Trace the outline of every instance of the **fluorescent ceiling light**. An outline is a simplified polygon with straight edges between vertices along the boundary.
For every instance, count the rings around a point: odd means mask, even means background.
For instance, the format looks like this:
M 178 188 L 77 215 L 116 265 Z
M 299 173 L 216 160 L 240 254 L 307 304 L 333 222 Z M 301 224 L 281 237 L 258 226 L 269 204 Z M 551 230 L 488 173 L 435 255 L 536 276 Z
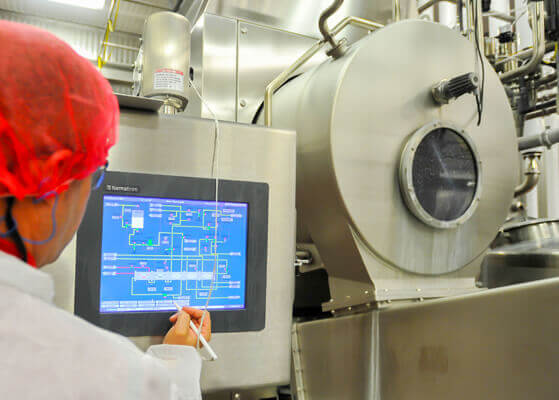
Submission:
M 49 0 L 47 1 L 58 3 L 74 6 L 79 7 L 91 9 L 103 9 L 105 5 L 105 0 Z

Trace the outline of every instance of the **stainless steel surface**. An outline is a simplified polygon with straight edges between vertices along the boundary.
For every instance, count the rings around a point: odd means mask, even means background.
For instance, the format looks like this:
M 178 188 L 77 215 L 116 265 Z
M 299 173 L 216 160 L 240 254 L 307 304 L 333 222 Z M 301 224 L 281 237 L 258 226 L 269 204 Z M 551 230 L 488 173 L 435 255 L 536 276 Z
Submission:
M 158 111 L 161 107 L 163 105 L 163 101 L 157 99 L 134 96 L 122 94 L 116 94 L 118 101 L 120 107 L 130 108 L 143 110 L 154 111 Z
M 140 94 L 145 97 L 156 97 L 164 100 L 166 106 L 171 106 L 180 110 L 184 108 L 187 102 L 186 93 L 189 77 L 191 37 L 191 24 L 185 17 L 179 14 L 170 12 L 157 12 L 146 19 L 142 42 L 143 53 L 141 65 L 141 83 Z
M 539 166 L 540 161 L 542 153 L 541 151 L 531 151 L 523 154 L 524 161 L 526 165 L 524 169 L 524 175 L 525 177 L 522 183 L 521 183 L 515 188 L 514 197 L 519 197 L 529 192 L 537 186 L 541 174 Z
M 225 179 L 268 182 L 270 190 L 267 291 L 266 320 L 265 329 L 259 332 L 243 333 L 215 334 L 212 338 L 212 347 L 220 356 L 218 361 L 205 364 L 202 373 L 202 386 L 204 392 L 272 386 L 289 383 L 290 371 L 290 344 L 291 314 L 294 292 L 293 275 L 295 216 L 294 195 L 295 167 L 295 136 L 293 132 L 252 126 L 222 123 L 220 127 L 220 177 Z M 152 113 L 124 111 L 121 115 L 119 144 L 110 152 L 111 170 L 197 177 L 210 177 L 214 125 L 212 121 L 182 117 L 159 117 Z M 57 294 L 56 304 L 69 311 L 73 310 L 74 288 L 75 244 L 71 243 L 57 262 L 46 269 L 54 275 Z M 157 337 L 134 338 L 139 348 L 145 348 L 151 343 L 158 343 L 162 339 Z
M 209 4 L 209 0 L 179 0 L 178 5 L 175 9 L 175 12 L 182 14 L 190 21 L 193 27 L 195 26 L 198 21 L 206 11 Z
M 492 266 L 496 266 L 508 268 L 523 267 L 536 269 L 549 268 L 559 269 L 559 246 L 558 227 L 559 223 L 555 221 L 552 227 L 554 236 L 550 238 L 540 238 L 537 240 L 528 240 L 521 242 L 501 245 L 488 252 L 484 263 Z M 542 236 L 548 233 L 539 232 Z
M 428 0 L 420 6 L 418 8 L 418 13 L 422 13 L 428 9 L 429 8 L 440 2 L 445 1 L 449 3 L 454 4 L 456 3 L 456 0 Z
M 514 197 L 519 197 L 529 192 L 534 189 L 537 185 L 539 181 L 539 172 L 532 172 L 534 173 L 529 173 L 525 175 L 523 182 L 518 185 L 515 189 Z
M 268 387 L 266 388 L 261 388 L 249 390 L 227 391 L 217 393 L 207 394 L 203 395 L 203 400 L 277 400 L 277 387 Z M 302 400 L 301 398 L 296 400 Z
M 473 44 L 458 33 L 438 24 L 415 20 L 395 23 L 378 30 L 353 46 L 345 57 L 324 63 L 291 82 L 276 93 L 273 105 L 273 126 L 291 128 L 297 130 L 298 150 L 297 217 L 304 221 L 328 271 L 333 300 L 326 308 L 344 307 L 376 300 L 426 297 L 474 289 L 473 277 L 478 273 L 482 255 L 505 220 L 518 175 L 517 151 L 513 116 L 504 90 L 497 76 L 486 63 L 485 104 L 493 113 L 485 113 L 480 126 L 476 125 L 477 113 L 475 101 L 471 96 L 464 96 L 443 108 L 435 104 L 430 93 L 433 82 L 474 70 L 477 62 Z M 433 120 L 449 122 L 465 130 L 476 144 L 483 167 L 483 194 L 475 214 L 458 229 L 444 231 L 426 226 L 410 213 L 401 197 L 397 174 L 402 148 L 410 134 Z M 403 89 L 394 91 L 394 81 Z M 417 70 L 416 65 L 430 65 Z M 447 274 L 435 279 L 429 276 Z
M 555 239 L 559 239 L 559 220 L 553 219 L 526 219 L 528 220 L 513 221 L 507 222 L 499 233 L 499 235 L 492 244 L 491 248 L 499 247 L 504 245 L 524 243 L 528 248 L 535 247 L 542 247 L 539 243 L 547 242 Z
M 303 367 L 302 363 L 301 348 L 299 342 L 298 326 L 295 322 L 292 327 L 292 337 L 291 341 L 292 357 L 292 374 L 291 383 L 292 395 L 298 400 L 307 400 L 306 392 L 304 382 Z
M 546 44 L 545 41 L 545 25 L 544 27 L 545 14 L 544 3 L 529 3 L 529 16 L 532 29 L 533 51 L 532 55 L 529 61 L 525 64 L 512 71 L 503 73 L 500 77 L 503 82 L 508 82 L 516 78 L 535 71 L 540 65 L 545 53 Z
M 492 244 L 492 250 L 488 252 L 483 261 L 480 277 L 481 282 L 488 287 L 497 287 L 559 276 L 559 221 L 555 219 L 517 219 L 506 223 Z
M 488 288 L 495 288 L 530 282 L 559 277 L 559 259 L 557 255 L 536 253 L 528 254 L 524 253 L 524 258 L 513 255 L 500 255 L 489 253 L 482 265 L 480 276 L 480 284 Z M 531 257 L 529 262 L 526 256 Z
M 220 120 L 251 123 L 257 110 L 262 104 L 265 88 L 273 79 L 317 41 L 313 38 L 239 20 L 231 19 L 209 14 L 205 14 L 192 32 L 192 44 L 191 65 L 194 70 L 194 83 L 201 92 L 205 100 Z M 187 95 L 190 101 L 184 113 L 192 116 L 212 117 L 210 112 L 203 106 L 190 88 Z M 304 72 L 327 58 L 323 53 L 318 53 L 299 72 Z M 352 24 L 364 23 L 362 19 L 352 18 Z
M 482 193 L 483 181 L 482 183 L 483 169 L 482 164 L 475 143 L 465 130 L 459 128 L 455 125 L 438 121 L 433 121 L 423 126 L 413 133 L 408 140 L 402 153 L 399 168 L 399 179 L 402 196 L 409 210 L 422 222 L 432 227 L 440 229 L 454 229 L 467 222 L 474 214 L 482 197 Z M 422 140 L 435 129 L 447 128 L 459 134 L 471 151 L 476 167 L 475 193 L 470 204 L 463 214 L 454 220 L 440 220 L 432 216 L 426 211 L 418 200 L 413 178 L 413 165 L 415 157 L 415 153 Z
M 544 281 L 485 291 L 472 295 L 398 305 L 361 314 L 296 324 L 306 399 L 335 400 L 341 399 L 364 400 L 438 400 L 461 399 L 524 400 L 528 398 L 543 400 L 556 400 L 559 389 L 556 373 L 559 369 L 559 346 L 556 335 L 559 325 L 559 278 Z
M 192 33 L 192 44 L 191 65 L 194 70 L 194 77 L 193 82 L 218 118 L 225 121 L 236 121 L 237 101 L 237 40 L 238 24 L 236 20 L 212 15 L 206 13 L 195 27 Z M 193 91 L 189 89 L 188 93 L 189 103 L 185 111 L 188 115 L 207 118 L 211 118 L 211 113 L 201 103 Z M 257 54 L 254 59 L 259 60 Z
M 328 43 L 331 47 L 327 54 L 334 58 L 338 58 L 343 56 L 347 50 L 347 45 L 344 39 L 339 39 L 337 42 L 328 26 L 328 20 L 343 4 L 344 0 L 335 0 L 332 4 L 321 13 L 318 23 L 320 32 L 323 38 L 323 41 Z
M 272 103 L 273 95 L 288 79 L 291 76 L 305 64 L 323 47 L 326 42 L 325 39 L 317 42 L 311 47 L 301 56 L 286 69 L 279 74 L 266 88 L 264 100 L 264 122 L 267 127 L 272 126 L 272 113 L 273 107 Z M 347 17 L 332 29 L 331 34 L 335 36 L 336 35 L 349 25 L 356 26 L 371 31 L 382 28 L 382 25 L 374 22 L 355 17 Z
M 265 93 L 263 111 L 264 109 L 264 122 L 265 126 L 270 127 L 272 126 L 273 105 L 272 103 L 273 95 L 277 89 L 288 80 L 289 76 L 290 77 L 309 60 L 324 46 L 325 42 L 319 40 L 291 65 L 274 79 L 266 88 Z
M 238 97 L 231 97 L 233 108 L 236 102 L 237 122 L 251 123 L 258 109 L 262 104 L 265 88 L 280 72 L 284 70 L 318 40 L 304 36 L 240 21 L 238 25 L 238 64 L 236 65 L 238 73 Z M 298 73 L 304 72 L 324 61 L 328 57 L 321 51 L 313 57 Z
M 297 341 L 292 339 L 292 343 L 298 343 L 298 348 L 301 366 L 302 384 L 297 385 L 295 390 L 305 392 L 305 400 L 338 400 L 342 399 L 361 400 L 381 400 L 380 375 L 378 363 L 379 348 L 382 344 L 378 332 L 378 311 L 343 317 L 326 319 L 310 322 L 296 323 L 294 328 Z
M 518 145 L 519 151 L 527 150 L 536 147 L 545 146 L 549 148 L 554 144 L 559 142 L 559 129 L 546 129 L 542 134 L 536 135 L 525 136 L 518 139 Z
M 316 38 L 320 38 L 318 26 L 314 21 L 318 21 L 320 13 L 331 4 L 333 0 L 315 0 L 311 1 L 291 0 L 276 1 L 272 0 L 216 0 L 209 2 L 208 13 L 235 18 L 245 21 L 281 29 L 286 31 Z M 393 21 L 393 0 L 372 1 L 368 0 L 348 0 L 332 18 L 331 25 L 335 25 L 345 17 L 352 15 L 386 24 Z M 400 0 L 401 19 L 417 18 L 417 8 L 415 0 Z M 344 35 L 350 44 L 365 36 L 365 32 L 357 30 L 349 30 Z

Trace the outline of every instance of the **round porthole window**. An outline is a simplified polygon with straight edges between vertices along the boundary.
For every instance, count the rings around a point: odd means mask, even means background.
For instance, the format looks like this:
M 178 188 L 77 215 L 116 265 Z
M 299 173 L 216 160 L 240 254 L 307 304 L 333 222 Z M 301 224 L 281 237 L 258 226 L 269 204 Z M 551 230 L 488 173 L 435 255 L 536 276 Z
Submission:
M 427 225 L 438 228 L 454 228 L 467 221 L 474 213 L 481 195 L 481 163 L 477 151 L 473 142 L 465 132 L 448 124 L 432 123 L 421 128 L 410 137 L 403 151 L 400 166 L 400 186 L 406 205 L 413 214 Z

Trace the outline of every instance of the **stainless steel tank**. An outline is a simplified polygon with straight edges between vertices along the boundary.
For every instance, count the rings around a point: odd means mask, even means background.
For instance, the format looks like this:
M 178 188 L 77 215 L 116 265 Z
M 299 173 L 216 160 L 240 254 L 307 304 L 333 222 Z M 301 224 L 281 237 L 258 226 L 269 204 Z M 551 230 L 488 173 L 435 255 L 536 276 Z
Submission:
M 179 14 L 170 12 L 160 12 L 150 15 L 146 20 L 143 34 L 142 59 L 136 63 L 141 65 L 141 86 L 140 95 L 147 97 L 155 97 L 164 100 L 165 113 L 173 113 L 184 109 L 187 103 L 186 92 L 189 82 L 191 35 L 191 24 L 185 17 Z
M 492 288 L 555 277 L 559 277 L 559 219 L 521 219 L 511 221 L 505 224 L 493 242 L 489 251 L 483 261 L 480 277 L 481 281 L 485 287 Z
M 474 289 L 482 256 L 505 220 L 518 176 L 517 150 L 513 115 L 498 76 L 485 60 L 484 75 L 474 45 L 458 33 L 441 25 L 418 20 L 409 20 L 392 24 L 372 33 L 352 46 L 346 55 L 336 60 L 331 59 L 284 85 L 273 98 L 273 126 L 295 129 L 297 133 L 297 202 L 300 224 L 298 241 L 311 241 L 316 245 L 329 275 L 332 301 L 324 307 L 333 309 L 373 301 L 444 296 Z M 479 127 L 475 96 L 468 93 L 443 106 L 433 100 L 432 89 L 438 82 L 472 72 L 483 78 L 483 115 Z

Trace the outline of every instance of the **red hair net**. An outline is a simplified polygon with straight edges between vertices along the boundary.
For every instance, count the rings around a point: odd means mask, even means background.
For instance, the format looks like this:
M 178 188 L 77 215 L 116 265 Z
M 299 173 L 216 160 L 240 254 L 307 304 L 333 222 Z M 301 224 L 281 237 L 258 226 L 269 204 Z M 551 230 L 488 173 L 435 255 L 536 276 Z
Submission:
M 39 197 L 51 193 L 60 193 L 67 189 L 71 181 L 85 178 L 106 162 L 108 151 L 117 141 L 119 110 L 117 101 L 108 82 L 89 61 L 81 57 L 65 43 L 50 33 L 31 26 L 0 20 L 0 197 L 14 196 L 20 199 L 29 196 Z

